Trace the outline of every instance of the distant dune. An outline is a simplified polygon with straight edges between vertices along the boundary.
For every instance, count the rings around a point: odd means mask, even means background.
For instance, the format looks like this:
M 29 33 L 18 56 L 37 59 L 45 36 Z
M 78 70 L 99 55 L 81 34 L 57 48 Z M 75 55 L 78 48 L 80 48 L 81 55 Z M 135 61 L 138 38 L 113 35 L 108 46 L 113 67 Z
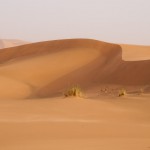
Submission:
M 24 41 L 19 40 L 11 39 L 0 39 L 0 49 L 12 47 L 23 45 L 29 43 Z
M 121 44 L 122 49 L 123 53 L 123 60 L 130 61 L 146 60 L 149 60 L 150 58 L 150 46 L 146 46 L 134 45 L 129 45 Z

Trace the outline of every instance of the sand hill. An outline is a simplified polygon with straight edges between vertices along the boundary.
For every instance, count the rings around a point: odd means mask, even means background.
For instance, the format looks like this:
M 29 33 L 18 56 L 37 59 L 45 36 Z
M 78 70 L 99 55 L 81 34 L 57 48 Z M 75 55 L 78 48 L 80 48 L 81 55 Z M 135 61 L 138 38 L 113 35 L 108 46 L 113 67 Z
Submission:
M 0 39 L 0 49 L 11 47 L 19 46 L 22 45 L 27 44 L 29 43 L 24 41 L 12 39 Z
M 126 61 L 122 59 L 122 47 L 119 45 L 102 42 L 94 40 L 78 39 L 72 40 L 64 40 L 52 41 L 30 44 L 12 48 L 5 49 L 0 51 L 0 58 L 1 68 L 0 66 L 1 82 L 2 83 L 0 86 L 1 90 L 9 89 L 10 93 L 9 94 L 4 92 L 0 95 L 0 97 L 7 98 L 18 98 L 39 97 L 46 97 L 57 94 L 62 94 L 63 90 L 69 85 L 78 84 L 87 90 L 94 88 L 101 85 L 110 85 L 133 86 L 142 86 L 146 87 L 150 85 L 150 60 Z M 18 94 L 18 88 L 22 89 L 20 94 Z
M 150 46 L 121 45 L 108 43 L 95 40 L 85 39 L 69 39 L 67 40 L 59 40 L 35 43 L 24 45 L 17 47 L 7 48 L 0 51 L 0 131 L 1 135 L 0 140 L 0 148 L 4 150 L 47 150 L 51 149 L 56 150 L 85 150 L 136 150 L 149 149 L 150 145 L 150 81 Z M 64 98 L 63 93 L 69 86 L 78 84 L 85 91 L 85 98 Z M 125 88 L 128 94 L 124 97 L 118 97 L 118 92 L 121 88 Z M 140 90 L 142 88 L 142 94 Z

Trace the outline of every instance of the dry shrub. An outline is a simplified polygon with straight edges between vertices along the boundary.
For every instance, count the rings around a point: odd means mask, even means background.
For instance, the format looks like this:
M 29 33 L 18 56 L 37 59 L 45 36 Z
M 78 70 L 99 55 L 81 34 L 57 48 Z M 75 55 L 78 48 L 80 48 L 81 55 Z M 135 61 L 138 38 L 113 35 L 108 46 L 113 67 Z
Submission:
M 76 97 L 82 97 L 83 95 L 83 93 L 80 87 L 78 86 L 73 86 L 69 88 L 68 88 L 64 94 L 65 97 L 73 96 Z
M 118 94 L 119 97 L 124 96 L 127 94 L 125 89 L 121 89 Z

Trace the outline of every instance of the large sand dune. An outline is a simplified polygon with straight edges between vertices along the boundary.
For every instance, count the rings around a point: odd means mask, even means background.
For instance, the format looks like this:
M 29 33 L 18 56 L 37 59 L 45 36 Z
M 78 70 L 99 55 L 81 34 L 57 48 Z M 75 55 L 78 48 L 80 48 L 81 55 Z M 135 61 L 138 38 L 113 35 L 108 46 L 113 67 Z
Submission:
M 15 98 L 26 98 L 34 96 L 35 97 L 46 97 L 57 94 L 62 94 L 63 90 L 69 86 L 69 85 L 78 84 L 83 88 L 88 89 L 101 85 L 110 85 L 133 86 L 149 86 L 150 82 L 150 60 L 126 61 L 122 60 L 122 50 L 121 46 L 92 40 L 76 39 L 78 40 L 66 40 L 54 41 L 31 44 L 26 45 L 7 49 L 0 51 L 0 59 L 1 65 L 0 69 L 1 81 L 2 84 L 0 86 L 1 90 L 9 89 L 10 94 L 3 92 L 0 95 L 0 97 L 5 98 L 11 98 L 12 96 Z M 23 93 L 18 94 L 18 90 L 15 84 L 19 84 L 22 92 L 24 91 L 24 95 Z M 9 82 L 15 82 L 13 86 L 9 86 Z
M 5 49 L 0 51 L 0 134 L 0 149 L 7 150 L 50 150 L 48 149 L 58 150 L 62 149 L 67 150 L 131 150 L 146 150 L 150 148 L 150 93 L 150 46 L 142 46 L 120 45 L 102 42 L 94 40 L 84 39 L 72 39 L 68 40 L 61 40 L 42 42 L 19 46 Z M 63 93 L 68 86 L 79 84 L 84 90 L 86 94 L 86 98 L 64 98 Z M 122 98 L 118 98 L 116 94 L 120 88 L 127 88 L 128 95 Z M 106 94 L 100 93 L 103 88 L 108 90 Z M 139 95 L 141 87 L 143 90 L 143 94 Z

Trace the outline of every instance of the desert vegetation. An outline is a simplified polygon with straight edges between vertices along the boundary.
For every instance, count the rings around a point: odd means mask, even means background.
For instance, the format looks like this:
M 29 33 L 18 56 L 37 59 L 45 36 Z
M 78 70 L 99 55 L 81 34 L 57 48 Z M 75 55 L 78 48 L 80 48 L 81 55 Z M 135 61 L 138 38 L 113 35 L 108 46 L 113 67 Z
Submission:
M 64 94 L 65 97 L 73 96 L 76 97 L 83 97 L 83 93 L 80 87 L 81 86 L 76 85 L 74 86 L 72 86 L 65 91 Z
M 127 93 L 125 89 L 120 89 L 122 90 L 119 90 L 118 96 L 121 97 L 121 96 L 125 96 Z
M 142 88 L 141 87 L 139 94 L 140 95 L 142 95 L 144 93 L 144 89 Z

